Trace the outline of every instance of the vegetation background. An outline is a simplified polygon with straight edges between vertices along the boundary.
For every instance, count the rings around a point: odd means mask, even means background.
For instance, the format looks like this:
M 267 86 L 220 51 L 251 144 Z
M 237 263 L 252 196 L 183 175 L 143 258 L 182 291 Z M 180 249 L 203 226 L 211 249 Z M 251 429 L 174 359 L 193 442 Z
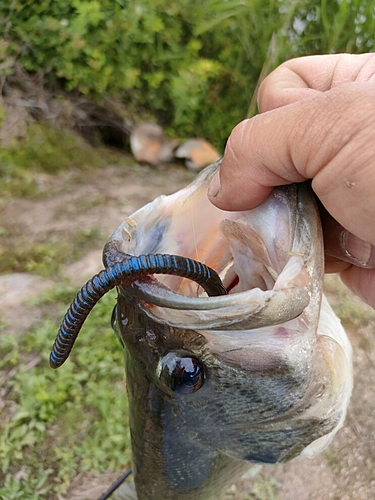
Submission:
M 15 199 L 43 200 L 54 195 L 56 182 L 84 183 L 88 175 L 97 175 L 95 168 L 116 164 L 143 176 L 145 172 L 105 145 L 127 147 L 128 133 L 134 123 L 150 119 L 160 123 L 171 137 L 203 136 L 222 150 L 232 128 L 241 120 L 256 113 L 256 88 L 266 74 L 286 59 L 309 54 L 374 51 L 375 45 L 375 4 L 374 0 L 160 0 L 1 0 L 0 8 L 0 210 L 8 208 Z M 114 298 L 108 297 L 94 310 L 80 347 L 64 370 L 56 373 L 47 370 L 50 337 L 75 290 L 62 274 L 62 266 L 79 258 L 98 240 L 100 231 L 95 227 L 59 237 L 46 233 L 33 242 L 27 241 L 10 220 L 0 219 L 0 274 L 26 272 L 51 278 L 57 283 L 32 305 L 49 312 L 22 336 L 10 333 L 6 321 L 0 319 L 0 500 L 60 499 L 65 495 L 73 478 L 86 471 L 96 474 L 124 469 L 130 460 L 125 413 L 126 400 L 123 394 L 121 354 L 108 325 Z M 268 497 L 264 492 L 250 498 L 273 498 L 272 487 Z M 48 175 L 58 175 L 59 181 L 46 181 Z
M 46 85 L 57 93 L 62 90 L 78 92 L 102 104 L 108 96 L 126 105 L 138 117 L 148 112 L 177 136 L 204 136 L 222 148 L 233 126 L 248 115 L 254 114 L 256 110 L 252 96 L 260 79 L 278 64 L 287 59 L 308 54 L 372 51 L 374 47 L 375 20 L 373 0 L 182 0 L 166 2 L 162 0 L 43 0 L 3 0 L 0 5 L 0 67 L 3 78 L 12 73 L 15 64 L 19 64 L 29 73 L 43 73 Z

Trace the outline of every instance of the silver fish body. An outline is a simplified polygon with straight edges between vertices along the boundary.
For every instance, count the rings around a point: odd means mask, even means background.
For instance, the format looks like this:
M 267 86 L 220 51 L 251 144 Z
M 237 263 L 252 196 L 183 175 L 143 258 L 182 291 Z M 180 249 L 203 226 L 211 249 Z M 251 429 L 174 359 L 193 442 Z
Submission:
M 344 420 L 352 386 L 351 346 L 342 327 L 323 295 L 323 247 L 319 215 L 310 186 L 302 184 L 275 189 L 265 203 L 253 210 L 241 212 L 223 212 L 211 205 L 206 196 L 207 186 L 218 164 L 204 170 L 191 185 L 172 195 L 160 197 L 136 212 L 117 229 L 104 248 L 104 261 L 107 266 L 126 254 L 172 253 L 196 259 L 215 269 L 230 292 L 226 296 L 206 297 L 192 281 L 171 276 L 141 279 L 126 287 L 120 287 L 114 327 L 124 347 L 135 482 L 139 500 L 215 500 L 254 463 L 273 464 L 301 455 L 313 457 L 328 445 Z

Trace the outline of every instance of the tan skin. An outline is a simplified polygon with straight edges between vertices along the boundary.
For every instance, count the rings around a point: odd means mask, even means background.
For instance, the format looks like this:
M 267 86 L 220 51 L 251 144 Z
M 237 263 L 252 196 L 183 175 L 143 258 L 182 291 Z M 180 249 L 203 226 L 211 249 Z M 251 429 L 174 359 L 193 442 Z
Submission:
M 326 272 L 338 272 L 345 285 L 375 309 L 375 54 L 364 54 L 358 55 L 342 54 L 299 58 L 288 61 L 280 66 L 263 81 L 258 94 L 259 115 L 238 124 L 229 137 L 220 171 L 210 185 L 209 198 L 214 205 L 226 210 L 239 210 L 250 209 L 258 205 L 266 198 L 273 186 L 282 185 L 312 179 L 312 187 L 322 204 L 322 214 L 325 242 Z

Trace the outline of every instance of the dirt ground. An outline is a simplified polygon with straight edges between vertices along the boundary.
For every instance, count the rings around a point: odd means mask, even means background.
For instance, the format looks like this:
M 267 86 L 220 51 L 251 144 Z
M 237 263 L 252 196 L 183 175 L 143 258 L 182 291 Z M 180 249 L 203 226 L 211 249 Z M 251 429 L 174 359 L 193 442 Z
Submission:
M 276 500 L 369 500 L 375 498 L 375 390 L 372 384 L 375 379 L 375 313 L 369 308 L 365 308 L 355 299 L 348 299 L 334 279 L 326 286 L 332 303 L 345 312 L 344 295 L 349 307 L 360 310 L 360 317 L 357 325 L 346 320 L 345 325 L 353 347 L 354 371 L 355 375 L 353 395 L 345 425 L 338 433 L 329 449 L 313 460 L 297 459 L 285 465 L 267 466 L 253 479 L 244 479 L 227 493 L 226 498 L 234 500 L 244 499 Z M 26 241 L 33 242 L 51 235 L 61 237 L 79 230 L 93 228 L 99 229 L 100 236 L 85 257 L 66 266 L 64 270 L 65 275 L 78 285 L 102 267 L 101 250 L 106 240 L 125 217 L 161 193 L 168 194 L 186 185 L 194 176 L 182 167 L 176 166 L 165 169 L 153 170 L 147 167 L 131 168 L 114 167 L 93 171 L 87 177 L 72 181 L 69 177 L 44 177 L 40 180 L 47 185 L 44 194 L 34 199 L 10 199 L 0 207 L 1 226 L 8 225 L 16 235 L 22 234 Z M 8 328 L 19 331 L 26 328 L 25 318 L 38 320 L 38 310 L 25 305 L 25 315 L 18 315 L 20 299 L 36 293 L 51 283 L 47 280 L 22 273 L 15 275 L 0 276 L 0 285 L 2 292 L 0 299 L 0 313 L 11 322 Z M 69 496 L 70 500 L 94 499 L 99 497 L 106 485 L 110 485 L 115 478 L 111 473 L 95 479 L 85 473 L 74 480 Z

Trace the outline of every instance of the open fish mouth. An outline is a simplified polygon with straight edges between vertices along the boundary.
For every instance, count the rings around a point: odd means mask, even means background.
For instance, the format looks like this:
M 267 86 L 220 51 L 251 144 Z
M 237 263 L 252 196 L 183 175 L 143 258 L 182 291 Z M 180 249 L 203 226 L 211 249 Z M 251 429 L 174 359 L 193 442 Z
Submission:
M 351 363 L 351 347 L 344 330 L 323 296 L 323 243 L 318 210 L 309 184 L 293 185 L 274 189 L 267 201 L 253 210 L 241 212 L 227 212 L 219 210 L 208 201 L 206 193 L 209 182 L 220 161 L 203 171 L 191 185 L 170 196 L 162 196 L 139 210 L 121 224 L 104 248 L 104 264 L 109 265 L 122 258 L 124 254 L 175 254 L 195 259 L 215 269 L 229 292 L 226 296 L 206 297 L 196 284 L 188 280 L 171 276 L 141 278 L 119 289 L 119 303 L 129 301 L 139 309 L 149 322 L 168 327 L 169 340 L 156 356 L 139 353 L 142 359 L 155 359 L 147 369 L 150 377 L 159 389 L 163 390 L 163 382 L 158 379 L 160 360 L 167 355 L 176 337 L 180 337 L 176 345 L 193 353 L 201 360 L 206 370 L 205 384 L 191 399 L 178 400 L 179 411 L 186 422 L 194 419 L 194 433 L 202 443 L 236 459 L 265 463 L 275 463 L 302 454 L 313 457 L 326 447 L 344 420 L 352 386 Z M 119 326 L 119 334 L 136 357 L 138 351 L 125 329 Z M 194 331 L 205 344 L 182 340 L 182 332 Z M 212 400 L 211 408 L 207 408 L 207 400 Z
M 153 308 L 147 312 L 154 318 L 165 321 L 172 326 L 188 328 L 231 329 L 250 329 L 282 323 L 298 316 L 307 306 L 318 290 L 319 301 L 322 276 L 322 241 L 315 206 L 308 187 L 295 185 L 275 190 L 268 202 L 257 209 L 245 212 L 223 212 L 209 203 L 206 196 L 207 185 L 218 164 L 214 164 L 203 172 L 191 185 L 171 196 L 162 196 L 126 219 L 113 235 L 104 250 L 104 260 L 107 265 L 125 254 L 137 255 L 159 253 L 171 253 L 195 259 L 216 270 L 230 295 L 206 298 L 197 285 L 187 279 L 170 276 L 156 279 L 136 280 L 128 291 L 149 304 L 170 309 L 178 309 L 178 313 Z

